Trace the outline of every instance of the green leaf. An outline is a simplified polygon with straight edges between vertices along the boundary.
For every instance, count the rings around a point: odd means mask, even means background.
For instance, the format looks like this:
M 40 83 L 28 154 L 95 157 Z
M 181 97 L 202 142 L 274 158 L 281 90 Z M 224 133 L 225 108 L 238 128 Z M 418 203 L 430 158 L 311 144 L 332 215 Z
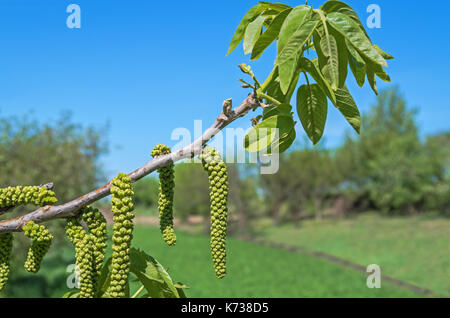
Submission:
M 295 125 L 294 119 L 290 116 L 282 115 L 275 115 L 263 121 L 259 124 L 253 127 L 245 137 L 244 142 L 245 147 L 247 151 L 253 153 L 262 151 L 270 147 L 280 141 L 278 140 L 284 138 L 288 135 Z
M 365 68 L 366 68 L 366 64 L 363 59 L 357 51 L 353 46 L 347 39 L 346 43 L 349 55 L 349 61 L 350 67 L 353 73 L 358 85 L 361 87 L 363 87 L 365 80 L 366 73 Z
M 149 295 L 153 298 L 180 298 L 178 291 L 169 275 L 162 265 L 152 257 L 142 251 L 132 248 L 130 251 L 130 271 L 136 276 L 146 289 Z
M 328 14 L 334 12 L 339 12 L 346 15 L 355 21 L 364 32 L 369 39 L 370 39 L 362 23 L 357 14 L 350 6 L 345 3 L 341 1 L 335 0 L 330 0 L 320 7 L 321 10 Z
M 66 293 L 61 297 L 63 298 L 79 298 L 79 294 L 80 294 L 79 290 L 73 290 L 71 291 L 70 291 Z
M 334 104 L 336 102 L 336 98 L 335 94 L 327 80 L 325 78 L 321 71 L 319 71 L 318 65 L 315 65 L 314 62 L 305 57 L 301 57 L 301 67 L 310 74 L 321 88 L 327 95 Z
M 156 266 L 158 271 L 160 275 L 163 279 L 168 288 L 170 289 L 177 298 L 179 298 L 179 295 L 177 289 L 176 289 L 172 280 L 170 276 L 164 267 L 158 262 L 156 262 Z
M 297 69 L 298 58 L 302 55 L 302 49 L 312 35 L 315 29 L 319 23 L 319 21 L 309 21 L 304 24 L 301 29 L 295 32 L 294 34 L 281 52 L 277 59 L 277 63 L 279 71 L 280 82 L 280 86 L 283 93 L 287 94 L 291 86 L 293 80 L 295 76 Z
M 260 4 L 265 6 L 265 8 L 272 9 L 278 11 L 284 11 L 284 10 L 292 8 L 292 7 L 289 6 L 282 3 L 274 3 L 262 1 L 259 1 Z
M 294 77 L 296 71 L 296 67 L 298 63 L 298 55 L 292 55 L 291 58 L 283 63 L 278 65 L 279 74 L 280 82 L 280 87 L 283 94 L 286 95 L 290 87 Z
M 281 138 L 277 141 L 276 141 L 268 148 L 267 153 L 269 155 L 276 153 L 281 154 L 285 152 L 291 147 L 294 142 L 296 138 L 296 134 L 295 125 L 290 132 L 282 138 Z
M 174 285 L 178 292 L 180 296 L 180 298 L 187 298 L 184 292 L 184 289 L 189 289 L 189 287 L 184 284 L 180 283 L 175 283 Z
M 324 53 L 323 52 L 321 47 L 320 44 L 322 37 L 320 31 L 319 33 L 319 28 L 317 28 L 313 35 L 313 44 L 318 57 L 317 56 L 319 68 L 317 69 L 322 69 L 323 66 L 327 64 L 328 60 Z M 320 25 L 321 29 L 323 30 L 323 25 Z
M 334 91 L 339 87 L 339 64 L 338 49 L 336 40 L 333 35 L 326 33 L 325 32 L 325 36 L 321 39 L 320 44 L 321 49 L 327 60 L 328 69 L 331 81 L 331 86 Z
M 330 24 L 334 29 L 345 37 L 361 54 L 365 56 L 373 62 L 387 67 L 387 62 L 378 52 L 372 45 L 370 41 L 355 21 L 343 14 L 338 12 L 333 12 L 328 15 L 327 18 Z
M 106 260 L 106 261 L 103 266 L 101 272 L 98 282 L 98 288 L 97 297 L 101 297 L 108 289 L 110 285 L 111 273 L 111 269 L 112 259 L 111 257 Z
M 244 37 L 245 32 L 247 27 L 249 23 L 261 13 L 265 8 L 263 5 L 259 4 L 251 8 L 246 14 L 243 18 L 234 34 L 229 47 L 227 54 L 228 55 L 237 47 Z
M 286 96 L 281 90 L 280 84 L 280 80 L 279 76 L 278 67 L 276 67 L 272 78 L 270 82 L 267 84 L 265 93 L 275 99 L 279 101 L 284 101 Z M 268 104 L 272 104 L 270 101 L 266 100 L 267 105 Z
M 278 37 L 282 26 L 285 20 L 289 14 L 293 9 L 287 9 L 276 16 L 273 21 L 270 25 L 268 29 L 262 34 L 254 45 L 252 52 L 251 60 L 257 60 L 262 54 Z
M 386 82 L 391 82 L 390 76 L 389 76 L 383 68 L 383 67 L 368 60 L 365 60 L 367 67 L 371 69 L 379 78 Z
M 283 115 L 290 116 L 292 111 L 292 106 L 289 104 L 284 103 L 277 106 L 273 106 L 268 108 L 265 108 L 263 111 L 263 118 L 264 120 L 270 117 L 277 115 Z
M 294 56 L 296 56 L 302 51 L 303 47 L 306 43 L 311 37 L 315 29 L 318 25 L 320 21 L 309 21 L 304 23 L 301 28 L 296 31 L 290 38 L 288 42 L 282 49 L 279 53 L 277 59 L 277 65 L 281 65 L 292 58 Z
M 336 91 L 336 97 L 337 101 L 335 104 L 336 108 L 340 111 L 354 129 L 360 134 L 361 122 L 361 118 L 360 113 L 356 104 L 347 87 L 345 86 Z
M 249 24 L 247 28 L 245 33 L 243 47 L 244 45 L 244 53 L 245 55 L 251 53 L 256 42 L 259 38 L 261 35 L 263 24 L 266 19 L 266 17 L 262 16 L 258 16 L 254 21 Z
M 346 78 L 347 80 L 348 70 L 348 52 L 345 41 L 345 38 L 333 30 L 332 33 L 336 40 L 338 49 L 339 72 L 339 82 L 338 87 L 341 88 L 345 86 Z
M 378 45 L 374 44 L 373 46 L 380 54 L 381 55 L 387 60 L 391 60 L 395 58 L 391 55 L 382 50 Z
M 296 32 L 303 29 L 304 25 L 311 17 L 311 7 L 305 5 L 301 5 L 294 8 L 287 16 L 279 32 L 278 47 L 277 51 L 279 56 L 290 42 Z M 278 58 L 276 63 L 278 67 L 280 82 L 280 87 L 283 94 L 286 95 L 291 86 L 296 70 L 299 54 L 294 54 L 284 59 L 283 63 L 278 63 Z M 298 43 L 299 47 L 294 49 L 302 50 L 303 44 Z
M 297 109 L 299 117 L 305 131 L 314 144 L 318 143 L 322 137 L 325 126 L 327 115 L 327 100 L 326 96 L 317 84 L 312 84 L 310 85 L 303 85 L 298 89 L 297 102 Z
M 310 18 L 311 14 L 311 7 L 305 5 L 301 5 L 296 7 L 292 10 L 290 12 L 283 23 L 279 33 L 278 48 L 278 55 L 284 47 L 289 41 L 292 35 Z
M 376 79 L 374 71 L 369 67 L 366 64 L 366 72 L 369 83 L 372 89 L 375 93 L 377 95 L 378 95 L 378 91 Z

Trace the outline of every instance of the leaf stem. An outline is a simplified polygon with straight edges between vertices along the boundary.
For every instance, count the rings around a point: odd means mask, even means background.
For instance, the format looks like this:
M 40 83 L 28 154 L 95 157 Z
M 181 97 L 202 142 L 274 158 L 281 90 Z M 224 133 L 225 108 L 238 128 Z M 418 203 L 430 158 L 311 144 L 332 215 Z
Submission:
M 308 85 L 309 87 L 310 85 L 309 79 L 305 71 L 303 71 L 303 73 L 305 77 L 306 81 Z
M 262 85 L 260 85 L 260 91 L 264 92 L 268 89 L 267 88 L 272 81 L 275 75 L 277 68 L 277 66 L 275 66 L 270 74 Z
M 140 288 L 131 298 L 137 298 L 141 292 L 145 289 L 144 285 L 143 284 Z
M 281 102 L 270 96 L 263 93 L 259 90 L 257 92 L 258 97 L 264 98 L 272 102 L 276 105 L 277 105 L 277 106 L 282 104 Z

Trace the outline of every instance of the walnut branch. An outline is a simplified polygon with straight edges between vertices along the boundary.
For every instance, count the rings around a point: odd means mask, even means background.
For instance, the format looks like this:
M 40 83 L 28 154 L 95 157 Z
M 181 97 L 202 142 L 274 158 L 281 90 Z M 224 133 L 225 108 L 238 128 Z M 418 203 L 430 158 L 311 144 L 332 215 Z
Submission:
M 211 140 L 216 134 L 237 119 L 244 116 L 251 110 L 260 106 L 260 102 L 255 91 L 253 92 L 236 108 L 227 114 L 222 113 L 211 127 L 198 139 L 191 144 L 180 150 L 167 155 L 155 158 L 142 167 L 129 174 L 133 183 L 155 171 L 160 168 L 187 158 L 193 158 L 201 153 L 205 144 Z M 76 215 L 80 209 L 110 195 L 111 183 L 108 184 L 74 200 L 64 204 L 56 206 L 48 206 L 40 208 L 30 213 L 20 217 L 8 220 L 0 221 L 0 233 L 21 232 L 24 225 L 30 221 L 40 223 L 56 219 L 70 217 Z

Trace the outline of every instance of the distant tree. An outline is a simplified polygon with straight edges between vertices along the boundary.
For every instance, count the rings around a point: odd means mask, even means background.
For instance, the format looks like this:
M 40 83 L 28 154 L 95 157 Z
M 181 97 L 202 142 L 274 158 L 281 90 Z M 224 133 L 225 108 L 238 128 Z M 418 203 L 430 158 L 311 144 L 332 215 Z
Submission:
M 73 123 L 69 115 L 62 115 L 55 122 L 42 123 L 35 119 L 28 117 L 8 117 L 0 118 L 0 188 L 19 185 L 39 185 L 52 182 L 59 202 L 63 203 L 94 189 L 102 182 L 107 182 L 99 159 L 107 150 L 107 144 L 105 140 L 105 128 L 84 127 Z M 17 236 L 14 244 L 15 248 L 12 259 L 12 263 L 15 268 L 20 268 L 30 241 L 22 236 Z M 62 222 L 54 222 L 48 226 L 55 235 L 55 239 L 52 249 L 53 253 L 62 257 L 58 251 L 67 244 Z M 50 288 L 52 282 L 38 280 L 41 293 Z M 18 208 L 8 213 L 8 217 L 22 215 L 29 209 Z M 14 294 L 8 295 L 20 297 L 28 294 L 24 289 L 17 288 L 13 290 Z M 12 272 L 12 280 L 22 280 L 17 272 Z M 48 294 L 39 294 L 43 297 Z
M 432 167 L 435 178 L 435 185 L 427 188 L 428 192 L 425 199 L 427 208 L 443 213 L 450 213 L 450 132 L 433 135 L 428 137 L 425 145 L 427 154 L 430 159 L 430 166 Z
M 0 181 L 0 187 L 20 185 L 38 185 L 53 182 L 58 194 L 58 202 L 65 202 L 91 190 L 106 180 L 102 167 L 99 161 L 100 156 L 107 151 L 107 145 L 105 141 L 105 128 L 98 129 L 91 127 L 86 128 L 72 122 L 70 115 L 64 114 L 54 122 L 42 123 L 29 117 L 17 118 L 19 117 L 0 118 L 0 164 L 1 168 Z
M 243 170 L 246 172 L 250 169 L 245 165 L 229 164 L 228 167 L 230 190 L 229 198 L 231 215 L 236 215 L 236 221 L 230 228 L 231 232 L 240 236 L 245 237 L 249 236 L 249 230 L 251 221 L 260 216 L 264 213 L 264 203 L 258 192 L 258 181 L 250 175 L 246 177 L 243 177 Z
M 363 117 L 363 128 L 360 138 L 354 139 L 348 137 L 343 147 L 338 150 L 338 159 L 339 165 L 347 180 L 346 186 L 350 193 L 365 203 L 364 208 L 373 208 L 389 212 L 413 212 L 423 208 L 426 200 L 426 195 L 441 177 L 441 172 L 433 163 L 434 159 L 427 152 L 418 135 L 418 128 L 415 121 L 416 110 L 407 108 L 405 100 L 397 88 L 382 91 L 375 104 L 367 115 Z
M 141 182 L 137 183 L 134 189 L 135 194 L 134 201 L 137 206 L 141 206 L 146 208 L 157 209 L 158 201 L 159 182 L 156 178 L 152 177 L 145 177 Z
M 174 216 L 184 219 L 190 215 L 198 215 L 207 217 L 210 213 L 209 185 L 207 176 L 201 164 L 188 162 L 189 163 L 182 163 L 175 166 L 175 177 L 176 191 L 174 201 Z
M 340 176 L 332 156 L 328 150 L 320 149 L 302 149 L 304 150 L 295 151 L 286 155 L 281 159 L 283 163 L 280 167 L 280 171 L 275 175 L 261 176 L 261 184 L 264 190 L 266 202 L 270 202 L 271 208 L 271 213 L 274 218 L 275 222 L 280 222 L 280 217 L 281 209 L 283 205 L 292 220 L 297 226 L 302 215 L 314 215 L 320 218 L 328 197 L 338 185 L 340 181 Z

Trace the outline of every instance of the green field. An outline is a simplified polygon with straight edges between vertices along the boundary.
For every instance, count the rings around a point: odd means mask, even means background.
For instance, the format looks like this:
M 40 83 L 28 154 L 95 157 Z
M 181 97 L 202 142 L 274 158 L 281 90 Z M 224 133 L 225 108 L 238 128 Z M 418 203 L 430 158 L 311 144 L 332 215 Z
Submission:
M 299 228 L 288 225 L 276 227 L 271 226 L 258 231 L 265 240 L 304 247 L 314 251 L 324 252 L 364 266 L 371 264 L 380 264 L 383 274 L 429 289 L 443 296 L 450 296 L 450 219 L 429 217 L 419 217 L 397 218 L 393 217 L 387 218 L 372 214 L 367 214 L 358 217 L 341 220 L 316 220 L 303 222 Z
M 178 232 L 178 242 L 176 247 L 168 247 L 162 240 L 158 229 L 153 228 L 137 227 L 133 245 L 142 249 L 160 261 L 169 271 L 174 280 L 187 284 L 190 288 L 187 292 L 188 297 L 313 297 L 415 297 L 420 296 L 409 291 L 386 283 L 380 290 L 366 288 L 366 275 L 353 270 L 345 268 L 327 261 L 311 257 L 278 250 L 232 239 L 228 240 L 228 276 L 222 280 L 215 279 L 209 252 L 209 240 L 208 236 L 192 235 Z
M 209 251 L 209 236 L 189 234 L 178 230 L 178 246 L 168 247 L 163 241 L 158 228 L 136 226 L 133 245 L 153 256 L 165 266 L 175 281 L 183 282 L 191 288 L 186 292 L 188 297 L 286 297 L 290 298 L 303 297 L 423 297 L 406 289 L 382 281 L 382 289 L 367 289 L 366 284 L 367 275 L 350 268 L 322 259 L 263 246 L 230 238 L 228 242 L 228 276 L 221 281 L 215 278 Z M 417 218 L 399 219 L 386 219 L 370 215 L 351 219 L 336 221 L 325 220 L 304 222 L 299 230 L 289 226 L 282 226 L 276 229 L 270 227 L 260 231 L 264 235 L 265 239 L 307 247 L 313 250 L 329 253 L 365 266 L 375 263 L 381 266 L 384 274 L 433 290 L 444 296 L 448 296 L 449 261 L 448 256 L 449 241 L 448 220 L 421 219 Z M 61 253 L 54 250 L 44 260 L 40 273 L 36 275 L 25 273 L 22 266 L 12 270 L 17 274 L 7 287 L 9 296 L 20 297 L 61 297 L 66 291 L 67 265 L 74 263 L 74 251 L 70 248 Z M 139 287 L 132 284 L 132 293 Z

